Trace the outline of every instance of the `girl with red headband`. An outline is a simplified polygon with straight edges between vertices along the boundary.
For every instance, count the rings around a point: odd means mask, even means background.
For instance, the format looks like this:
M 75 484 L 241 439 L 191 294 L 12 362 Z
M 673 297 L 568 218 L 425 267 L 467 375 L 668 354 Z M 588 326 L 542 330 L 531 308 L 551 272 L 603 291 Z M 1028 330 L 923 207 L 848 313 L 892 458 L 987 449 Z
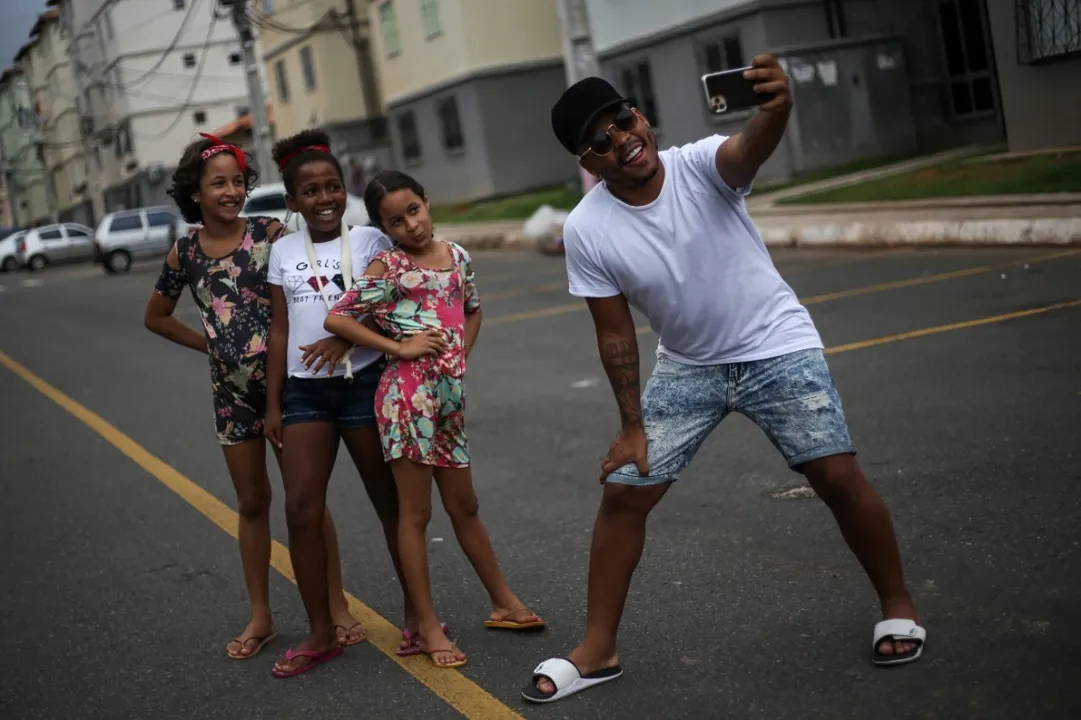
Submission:
M 342 646 L 361 642 L 367 633 L 358 624 L 343 641 L 333 632 L 337 612 L 321 578 L 326 574 L 327 554 L 323 535 L 319 532 L 331 473 L 343 440 L 376 511 L 400 581 L 402 574 L 397 548 L 398 517 L 397 494 L 392 475 L 382 456 L 375 416 L 375 393 L 386 361 L 380 352 L 345 344 L 338 353 L 312 361 L 312 344 L 334 337 L 322 328 L 329 309 L 377 254 L 391 246 L 385 235 L 371 226 L 349 228 L 344 220 L 347 198 L 342 169 L 329 147 L 329 137 L 320 130 L 307 130 L 277 142 L 272 153 L 282 175 L 289 210 L 303 216 L 305 229 L 279 239 L 271 250 L 269 273 L 272 307 L 268 357 L 268 405 L 266 434 L 282 452 L 290 554 L 310 624 L 310 635 L 285 654 L 272 669 L 275 677 L 291 677 L 340 655 Z M 398 654 L 418 653 L 409 631 L 416 628 L 416 619 L 407 598 L 405 606 L 406 637 Z
M 178 240 L 168 255 L 145 310 L 146 328 L 176 343 L 208 355 L 216 431 L 237 496 L 239 518 L 238 539 L 251 609 L 249 625 L 225 647 L 230 659 L 251 658 L 276 636 L 269 603 L 268 577 L 271 543 L 269 516 L 271 493 L 263 432 L 266 412 L 266 366 L 271 304 L 267 273 L 271 244 L 282 234 L 283 226 L 271 217 L 240 217 L 248 192 L 256 186 L 258 175 L 241 149 L 208 135 L 186 147 L 168 190 L 186 221 L 201 226 Z M 338 607 L 345 608 L 334 527 L 328 511 L 323 528 L 331 554 L 327 576 L 330 594 Z M 174 318 L 175 306 L 187 286 L 202 317 L 202 333 Z M 336 355 L 346 343 L 330 339 L 316 343 L 312 356 Z M 342 637 L 357 622 L 345 613 Z

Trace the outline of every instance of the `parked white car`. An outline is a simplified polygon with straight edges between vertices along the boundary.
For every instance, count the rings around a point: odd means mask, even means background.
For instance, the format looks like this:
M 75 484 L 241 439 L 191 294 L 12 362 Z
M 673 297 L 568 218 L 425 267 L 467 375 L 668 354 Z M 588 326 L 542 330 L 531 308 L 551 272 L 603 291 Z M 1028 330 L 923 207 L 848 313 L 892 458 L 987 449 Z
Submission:
M 179 237 L 187 233 L 189 226 L 174 209 L 163 206 L 113 212 L 103 218 L 94 234 L 95 262 L 101 262 L 107 274 L 125 273 L 129 271 L 134 260 L 165 256 Z
M 17 240 L 17 259 L 20 265 L 34 272 L 42 271 L 46 266 L 91 261 L 94 257 L 93 230 L 87 226 L 75 223 L 61 223 L 28 230 L 24 236 Z
M 290 232 L 298 231 L 307 225 L 298 213 L 290 213 L 287 207 L 284 183 L 274 183 L 259 186 L 250 193 L 241 214 L 245 216 L 256 215 L 273 217 L 284 223 Z M 367 226 L 370 220 L 362 199 L 352 194 L 347 194 L 345 221 L 351 226 Z
M 25 236 L 26 231 L 17 231 L 0 239 L 0 271 L 5 272 L 12 272 L 19 269 L 20 265 L 17 252 L 18 241 Z

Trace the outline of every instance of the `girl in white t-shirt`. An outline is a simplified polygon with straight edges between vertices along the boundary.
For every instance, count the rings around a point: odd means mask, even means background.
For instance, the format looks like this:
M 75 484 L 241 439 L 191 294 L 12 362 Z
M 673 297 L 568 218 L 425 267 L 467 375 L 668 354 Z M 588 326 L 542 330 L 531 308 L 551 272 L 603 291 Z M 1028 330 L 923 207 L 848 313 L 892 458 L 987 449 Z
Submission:
M 401 579 L 401 565 L 397 550 L 398 507 L 394 480 L 383 458 L 375 416 L 374 397 L 386 360 L 380 353 L 343 342 L 319 351 L 313 345 L 331 335 L 322 328 L 330 308 L 377 253 L 392 246 L 383 233 L 372 227 L 348 227 L 343 220 L 347 199 L 341 166 L 329 149 L 329 138 L 320 131 L 308 130 L 276 143 L 273 154 L 284 179 L 289 210 L 301 214 L 308 228 L 281 238 L 272 248 L 268 276 L 271 288 L 272 316 L 268 346 L 266 435 L 281 449 L 290 553 L 296 579 L 310 621 L 310 635 L 276 662 L 272 673 L 278 677 L 291 677 L 338 656 L 344 647 L 364 641 L 367 631 L 349 615 L 347 607 L 332 607 L 326 584 L 328 547 L 321 531 L 327 488 L 341 439 L 345 443 L 379 517 L 394 565 Z M 416 621 L 404 590 L 407 633 L 399 654 L 411 654 L 409 626 Z

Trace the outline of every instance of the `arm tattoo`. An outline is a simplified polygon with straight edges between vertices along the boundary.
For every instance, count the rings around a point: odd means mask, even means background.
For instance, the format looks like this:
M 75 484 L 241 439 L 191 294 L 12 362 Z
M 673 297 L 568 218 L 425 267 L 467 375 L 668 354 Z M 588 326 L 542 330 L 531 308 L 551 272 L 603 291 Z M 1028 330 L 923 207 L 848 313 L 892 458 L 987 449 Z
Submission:
M 636 339 L 627 340 L 621 338 L 612 340 L 602 340 L 600 348 L 601 359 L 616 398 L 622 423 L 625 427 L 642 425 L 639 365 L 639 355 Z

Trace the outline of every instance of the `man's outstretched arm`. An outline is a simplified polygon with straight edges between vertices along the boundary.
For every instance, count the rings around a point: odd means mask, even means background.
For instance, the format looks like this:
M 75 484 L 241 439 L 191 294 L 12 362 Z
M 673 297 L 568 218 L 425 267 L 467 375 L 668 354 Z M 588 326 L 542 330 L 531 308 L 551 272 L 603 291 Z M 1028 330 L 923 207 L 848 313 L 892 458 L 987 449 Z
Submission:
M 773 98 L 759 107 L 743 130 L 720 145 L 715 158 L 717 170 L 722 179 L 730 188 L 746 188 L 754 179 L 760 168 L 777 148 L 786 129 L 793 103 L 787 76 L 774 57 L 767 55 L 759 55 L 752 60 L 752 69 L 745 72 L 745 77 L 755 81 L 757 92 L 774 94 Z

